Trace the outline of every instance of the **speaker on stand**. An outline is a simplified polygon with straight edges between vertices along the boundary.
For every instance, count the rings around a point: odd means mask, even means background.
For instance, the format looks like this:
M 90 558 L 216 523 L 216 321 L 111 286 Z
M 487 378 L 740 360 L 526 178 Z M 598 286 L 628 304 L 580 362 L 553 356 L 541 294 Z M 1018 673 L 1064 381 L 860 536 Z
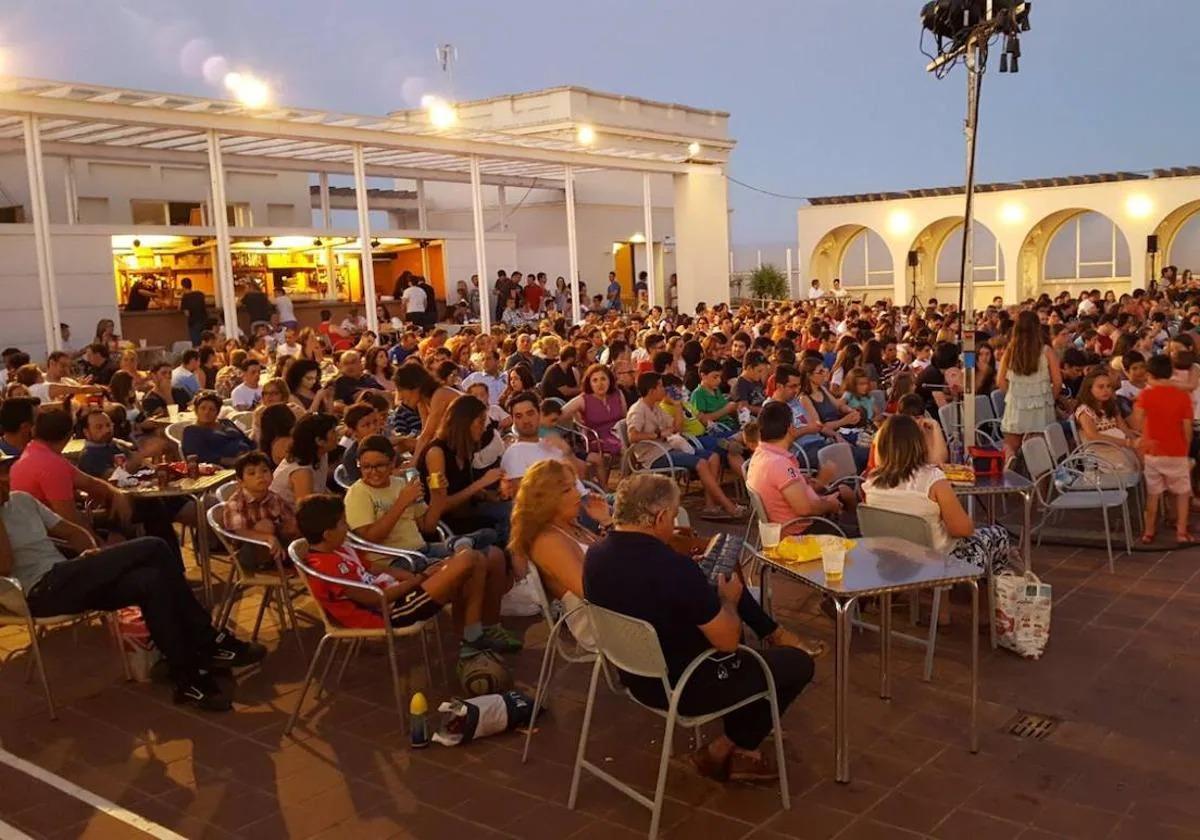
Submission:
M 1146 245 L 1146 249 L 1148 265 L 1147 284 L 1147 288 L 1152 294 L 1156 291 L 1158 283 L 1158 276 L 1157 265 L 1158 261 L 1159 239 L 1156 234 L 1151 234 L 1147 236 Z
M 909 285 L 911 292 L 908 305 L 915 309 L 919 309 L 921 305 L 917 287 L 917 270 L 920 264 L 920 252 L 916 250 L 910 250 L 907 255 L 907 263 L 909 270 Z

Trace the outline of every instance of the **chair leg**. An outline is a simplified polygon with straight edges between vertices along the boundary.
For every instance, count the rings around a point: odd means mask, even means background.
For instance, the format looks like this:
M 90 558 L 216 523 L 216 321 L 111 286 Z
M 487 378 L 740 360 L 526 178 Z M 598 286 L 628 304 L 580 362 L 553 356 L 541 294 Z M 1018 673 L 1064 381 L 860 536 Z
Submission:
M 431 690 L 434 683 L 429 653 L 429 645 L 427 635 L 429 624 L 426 623 L 422 625 L 419 635 L 423 658 L 427 689 Z
M 121 663 L 124 677 L 127 682 L 133 681 L 133 676 L 127 653 L 120 634 L 116 613 L 110 612 L 103 615 L 103 619 L 114 641 L 118 657 Z
M 225 627 L 229 621 L 233 608 L 241 589 L 239 584 L 231 574 L 231 578 L 227 585 L 225 595 L 222 602 L 215 625 L 219 629 Z
M 988 603 L 989 617 L 988 617 L 990 645 L 992 650 L 997 649 L 996 623 L 995 618 L 996 613 L 995 604 L 995 575 L 994 562 L 989 558 L 987 566 Z
M 1133 551 L 1132 544 L 1132 540 L 1131 517 L 1128 504 L 1128 496 L 1125 505 L 1123 508 L 1123 519 L 1125 538 L 1126 543 L 1127 555 L 1132 556 Z
M 769 689 L 768 699 L 771 711 L 780 786 L 781 801 L 784 810 L 790 810 L 790 799 L 783 739 L 783 734 L 774 681 L 768 671 Z
M 328 692 L 331 694 L 339 690 L 348 667 L 352 660 L 356 657 L 361 645 L 361 640 L 356 639 L 350 641 L 347 647 L 345 656 L 340 666 L 334 679 L 332 687 Z
M 317 698 L 319 699 L 324 695 L 334 693 L 330 690 L 329 679 L 329 674 L 336 657 L 341 644 L 341 640 L 335 640 L 329 655 L 327 658 L 319 680 L 319 685 L 317 691 Z M 346 640 L 346 647 L 351 648 L 358 640 Z
M 1110 525 L 1108 511 L 1108 507 L 1101 507 L 1104 523 L 1104 528 L 1108 557 L 1108 566 L 1110 574 L 1115 573 L 1115 564 L 1112 546 L 1112 539 L 1110 531 Z
M 57 720 L 58 718 L 50 685 L 45 670 L 40 648 L 37 625 L 32 618 L 27 618 L 30 637 L 30 646 L 32 662 L 42 684 L 51 720 Z
M 292 632 L 302 656 L 306 654 L 305 648 L 298 624 L 297 618 L 292 600 L 291 593 L 285 589 L 280 594 L 280 598 L 283 602 L 288 618 Z
M 269 587 L 263 590 L 262 599 L 251 636 L 251 640 L 257 640 L 265 613 L 271 599 L 272 591 Z
M 325 634 L 320 641 L 311 661 L 297 699 L 295 707 L 284 728 L 284 734 L 288 735 L 292 730 L 300 713 L 302 706 L 315 672 L 319 660 L 325 649 L 326 644 L 332 638 Z M 336 648 L 336 643 L 332 646 L 331 655 Z
M 668 713 L 660 757 L 660 761 L 655 791 L 651 813 L 651 821 L 648 834 L 650 840 L 657 838 L 659 824 L 661 819 L 666 780 L 673 741 L 673 735 L 678 713 L 677 704 L 672 704 Z
M 271 588 L 273 595 L 273 604 L 275 608 L 276 618 L 279 634 L 281 639 L 287 628 L 287 623 L 285 609 L 283 603 L 286 597 L 286 592 L 281 588 Z
M 404 696 L 401 688 L 399 668 L 394 637 L 391 633 L 387 633 L 385 637 L 394 693 L 397 709 L 400 719 L 402 735 L 408 733 L 407 716 L 404 701 Z
M 599 673 L 604 660 L 602 656 L 598 656 L 592 672 L 587 700 L 577 749 L 568 801 L 568 809 L 574 809 L 576 804 L 579 785 L 594 706 Z
M 931 681 L 936 640 L 937 629 L 943 589 L 937 588 L 933 593 L 930 622 L 930 627 L 928 636 L 923 674 L 923 680 L 927 682 Z
M 556 624 L 547 641 L 540 668 L 538 680 L 535 692 L 533 707 L 525 738 L 525 743 L 522 755 L 522 764 L 527 762 L 533 733 L 543 697 L 548 690 L 550 677 L 552 670 L 554 656 L 556 649 L 556 638 L 558 625 Z

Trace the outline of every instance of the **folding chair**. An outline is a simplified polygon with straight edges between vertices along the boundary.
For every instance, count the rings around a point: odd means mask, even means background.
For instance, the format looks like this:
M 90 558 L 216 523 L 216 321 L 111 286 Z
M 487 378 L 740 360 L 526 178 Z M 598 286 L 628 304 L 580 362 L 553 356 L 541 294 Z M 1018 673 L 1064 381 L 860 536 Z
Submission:
M 730 706 L 707 714 L 690 717 L 679 714 L 679 702 L 688 682 L 698 667 L 712 658 L 723 655 L 711 648 L 698 655 L 683 672 L 674 686 L 669 683 L 668 669 L 656 631 L 650 623 L 587 603 L 586 609 L 597 637 L 598 656 L 593 669 L 571 784 L 568 807 L 575 809 L 581 773 L 585 770 L 649 809 L 651 816 L 648 837 L 656 838 L 661 817 L 667 772 L 676 725 L 696 729 L 744 706 L 764 700 L 768 702 L 771 712 L 782 805 L 785 810 L 790 807 L 782 731 L 774 679 L 765 661 L 756 651 L 744 645 L 737 647 L 745 665 L 763 669 L 766 690 L 748 696 Z M 585 758 L 600 671 L 609 665 L 632 675 L 660 680 L 668 702 L 666 711 L 640 703 L 627 689 L 622 692 L 626 698 L 666 719 L 654 795 L 651 799 Z
M 429 685 L 433 684 L 426 633 L 434 624 L 432 620 L 417 623 L 404 628 L 394 628 L 386 619 L 380 628 L 344 628 L 331 618 L 314 596 L 325 627 L 325 632 L 311 660 L 293 712 L 284 728 L 284 735 L 290 734 L 298 718 L 310 685 L 327 644 L 331 643 L 320 681 L 325 685 L 339 645 L 346 644 L 350 649 L 340 672 L 344 671 L 350 655 L 361 641 L 380 640 L 385 642 L 390 669 L 397 712 L 400 718 L 402 732 L 407 731 L 407 707 L 401 687 L 395 639 L 420 637 L 426 674 Z M 306 562 L 309 548 L 307 540 L 300 539 L 293 542 L 288 549 L 289 555 L 311 593 L 312 580 L 319 580 L 329 584 L 370 594 L 378 598 L 380 614 L 385 616 L 389 614 L 389 606 L 384 591 L 376 586 L 326 575 L 312 569 Z
M 345 464 L 340 463 L 335 466 L 333 476 L 335 483 L 344 490 L 349 490 L 353 482 L 350 478 Z

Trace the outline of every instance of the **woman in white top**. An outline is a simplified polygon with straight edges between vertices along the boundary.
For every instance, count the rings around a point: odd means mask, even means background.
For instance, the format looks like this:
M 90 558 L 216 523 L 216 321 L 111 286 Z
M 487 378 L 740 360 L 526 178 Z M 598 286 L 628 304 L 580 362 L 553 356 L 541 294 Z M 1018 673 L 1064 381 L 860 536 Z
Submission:
M 987 568 L 997 569 L 1006 562 L 1009 548 L 1008 532 L 1000 525 L 976 526 L 958 499 L 951 484 L 940 468 L 928 463 L 925 436 L 915 418 L 904 415 L 894 415 L 886 420 L 875 438 L 877 463 L 864 485 L 866 503 L 871 506 L 918 516 L 930 523 L 933 539 L 933 550 Z
M 310 495 L 327 492 L 327 481 L 329 473 L 328 454 L 338 445 L 337 420 L 330 414 L 309 414 L 300 419 L 292 429 L 292 446 L 290 454 L 276 467 L 270 489 L 294 506 Z

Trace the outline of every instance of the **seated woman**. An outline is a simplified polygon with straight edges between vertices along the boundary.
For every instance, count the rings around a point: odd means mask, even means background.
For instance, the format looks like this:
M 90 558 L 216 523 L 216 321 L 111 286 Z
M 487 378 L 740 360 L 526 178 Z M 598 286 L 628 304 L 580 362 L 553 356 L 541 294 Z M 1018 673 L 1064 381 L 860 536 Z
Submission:
M 976 526 L 960 502 L 951 484 L 939 467 L 929 464 L 926 438 L 916 419 L 906 415 L 895 415 L 885 421 L 875 439 L 878 462 L 863 486 L 866 503 L 872 506 L 918 516 L 929 522 L 933 536 L 932 549 L 986 569 L 998 570 L 1006 563 L 1009 547 L 1009 534 L 1002 525 Z
M 267 456 L 272 472 L 287 459 L 291 451 L 293 430 L 298 421 L 288 405 L 271 405 L 257 415 L 258 423 L 258 433 L 257 438 L 259 449 Z
M 331 413 L 333 408 L 333 399 L 330 389 L 320 387 L 320 367 L 316 361 L 307 359 L 297 359 L 288 368 L 286 376 L 286 384 L 290 392 L 290 400 L 303 411 L 315 413 Z
M 183 456 L 196 455 L 201 462 L 231 467 L 241 453 L 255 449 L 255 445 L 232 421 L 218 418 L 224 402 L 215 391 L 200 391 L 193 400 L 193 409 L 196 415 L 196 423 L 184 428 L 181 441 Z
M 480 472 L 473 465 L 474 456 L 479 451 L 487 422 L 487 406 L 471 395 L 460 395 L 447 409 L 439 433 L 416 458 L 416 465 L 421 474 L 434 521 L 442 520 L 456 533 L 467 533 L 487 528 L 495 529 L 502 542 L 507 542 L 512 502 L 501 498 L 499 482 L 503 472 L 497 467 Z
M 1077 423 L 1081 445 L 1092 444 L 1091 453 L 1099 460 L 1101 471 L 1138 471 L 1141 465 L 1136 448 L 1136 434 L 1127 424 L 1120 411 L 1115 395 L 1113 381 L 1107 372 L 1101 369 L 1088 374 L 1082 382 L 1074 415 Z
M 821 359 L 810 357 L 804 360 L 800 368 L 801 375 L 799 395 L 806 417 L 816 417 L 822 424 L 822 434 L 833 442 L 847 442 L 851 444 L 856 467 L 860 471 L 865 468 L 869 455 L 868 448 L 857 446 L 857 433 L 849 431 L 857 428 L 863 421 L 862 415 L 847 405 L 843 398 L 833 396 L 826 386 L 829 372 Z M 849 433 L 843 434 L 841 429 L 846 429 Z
M 588 462 L 594 465 L 600 485 L 607 488 L 609 471 L 606 459 L 619 459 L 622 449 L 614 429 L 617 422 L 624 418 L 628 410 L 624 397 L 616 387 L 611 371 L 604 365 L 595 364 L 589 367 L 583 378 L 583 392 L 565 403 L 560 420 L 565 424 L 576 420 L 596 434 L 595 439 L 589 439 Z
M 330 414 L 309 414 L 297 421 L 292 431 L 291 453 L 275 468 L 271 489 L 287 502 L 294 506 L 310 495 L 325 492 L 329 475 L 328 455 L 337 445 L 337 420 Z

